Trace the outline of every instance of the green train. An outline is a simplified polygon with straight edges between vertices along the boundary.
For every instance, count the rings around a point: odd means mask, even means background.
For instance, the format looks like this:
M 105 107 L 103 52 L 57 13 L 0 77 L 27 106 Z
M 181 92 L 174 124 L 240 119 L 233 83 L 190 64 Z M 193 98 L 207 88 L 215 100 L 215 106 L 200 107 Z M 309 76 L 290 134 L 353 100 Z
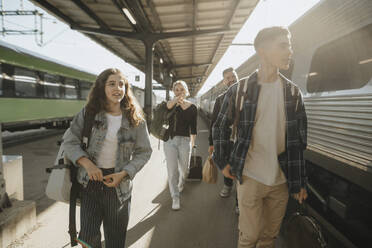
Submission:
M 14 131 L 42 127 L 67 127 L 73 116 L 84 106 L 92 84 L 95 81 L 96 75 L 69 65 L 64 64 L 55 60 L 13 45 L 0 41 L 0 121 L 2 130 Z M 144 93 L 143 89 L 132 86 L 134 94 L 143 108 Z M 153 102 L 157 100 L 153 93 Z

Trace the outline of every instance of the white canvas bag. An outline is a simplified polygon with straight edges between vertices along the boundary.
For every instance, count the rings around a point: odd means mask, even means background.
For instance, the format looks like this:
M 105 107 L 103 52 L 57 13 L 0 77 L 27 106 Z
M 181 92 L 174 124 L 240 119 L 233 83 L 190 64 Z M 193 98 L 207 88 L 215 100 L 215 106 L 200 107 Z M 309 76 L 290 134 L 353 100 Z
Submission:
M 51 199 L 62 202 L 69 203 L 70 199 L 70 192 L 72 184 L 70 177 L 70 171 L 69 167 L 72 163 L 65 156 L 63 142 L 62 142 L 53 168 L 49 177 L 47 186 L 45 191 L 47 196 Z

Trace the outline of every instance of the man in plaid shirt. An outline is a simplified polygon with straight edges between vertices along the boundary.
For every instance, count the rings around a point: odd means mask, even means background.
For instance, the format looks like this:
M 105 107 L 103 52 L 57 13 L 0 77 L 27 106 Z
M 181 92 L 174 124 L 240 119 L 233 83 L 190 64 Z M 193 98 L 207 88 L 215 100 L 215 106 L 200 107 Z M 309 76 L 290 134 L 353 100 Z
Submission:
M 289 29 L 281 27 L 271 27 L 261 30 L 255 38 L 254 45 L 260 60 L 260 65 L 258 70 L 229 88 L 225 96 L 219 113 L 213 127 L 213 142 L 214 148 L 213 159 L 225 176 L 239 181 L 237 188 L 240 213 L 239 220 L 239 248 L 258 247 L 273 247 L 286 209 L 289 193 L 301 203 L 307 198 L 306 184 L 307 180 L 303 152 L 306 148 L 307 142 L 307 119 L 301 92 L 297 86 L 279 73 L 279 69 L 288 69 L 292 53 Z M 229 149 L 232 140 L 235 144 Z M 229 127 L 233 126 L 232 131 Z

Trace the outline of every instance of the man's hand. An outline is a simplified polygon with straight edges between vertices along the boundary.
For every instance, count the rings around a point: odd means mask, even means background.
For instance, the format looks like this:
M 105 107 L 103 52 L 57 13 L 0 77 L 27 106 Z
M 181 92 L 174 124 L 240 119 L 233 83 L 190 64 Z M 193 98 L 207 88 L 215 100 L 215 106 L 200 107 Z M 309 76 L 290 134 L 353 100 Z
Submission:
M 305 188 L 301 188 L 300 192 L 298 193 L 296 193 L 291 196 L 295 197 L 293 198 L 296 199 L 301 205 L 303 201 L 307 199 L 308 195 L 306 190 Z
M 235 180 L 236 177 L 230 174 L 232 173 L 230 172 L 231 166 L 229 164 L 222 170 L 222 173 L 225 177 Z
M 213 155 L 212 154 L 214 150 L 214 146 L 212 145 L 213 146 L 209 146 L 208 153 L 209 151 L 209 155 Z
M 108 187 L 117 187 L 125 176 L 126 176 L 129 174 L 125 171 L 121 171 L 121 172 L 110 174 L 103 177 L 103 183 Z

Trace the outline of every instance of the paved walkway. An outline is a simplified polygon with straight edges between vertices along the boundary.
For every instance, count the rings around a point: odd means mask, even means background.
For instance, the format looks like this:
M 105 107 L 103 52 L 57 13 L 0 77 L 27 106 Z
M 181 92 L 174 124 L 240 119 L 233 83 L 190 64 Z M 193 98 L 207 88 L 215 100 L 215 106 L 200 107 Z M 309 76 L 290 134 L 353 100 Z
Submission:
M 223 199 L 218 195 L 223 183 L 221 175 L 217 185 L 211 185 L 201 182 L 187 182 L 181 197 L 181 210 L 176 212 L 171 210 L 171 200 L 167 184 L 167 176 L 162 143 L 158 151 L 158 140 L 152 138 L 153 153 L 149 162 L 137 175 L 134 181 L 134 188 L 132 200 L 130 219 L 127 236 L 127 247 L 134 248 L 216 248 L 236 248 L 237 236 L 237 216 L 234 212 L 234 197 Z M 17 154 L 23 156 L 24 188 L 25 199 L 37 201 L 37 218 L 38 224 L 33 231 L 26 235 L 22 239 L 15 241 L 11 247 L 53 248 L 69 247 L 69 237 L 67 233 L 68 225 L 68 205 L 63 203 L 57 203 L 47 198 L 44 193 L 48 177 L 44 169 L 52 164 L 58 149 L 56 142 L 61 136 L 57 136 L 5 149 L 3 154 L 10 155 Z M 197 140 L 198 154 L 202 156 L 204 162 L 207 156 L 208 143 L 207 139 L 208 133 L 207 126 L 203 120 L 199 119 Z

